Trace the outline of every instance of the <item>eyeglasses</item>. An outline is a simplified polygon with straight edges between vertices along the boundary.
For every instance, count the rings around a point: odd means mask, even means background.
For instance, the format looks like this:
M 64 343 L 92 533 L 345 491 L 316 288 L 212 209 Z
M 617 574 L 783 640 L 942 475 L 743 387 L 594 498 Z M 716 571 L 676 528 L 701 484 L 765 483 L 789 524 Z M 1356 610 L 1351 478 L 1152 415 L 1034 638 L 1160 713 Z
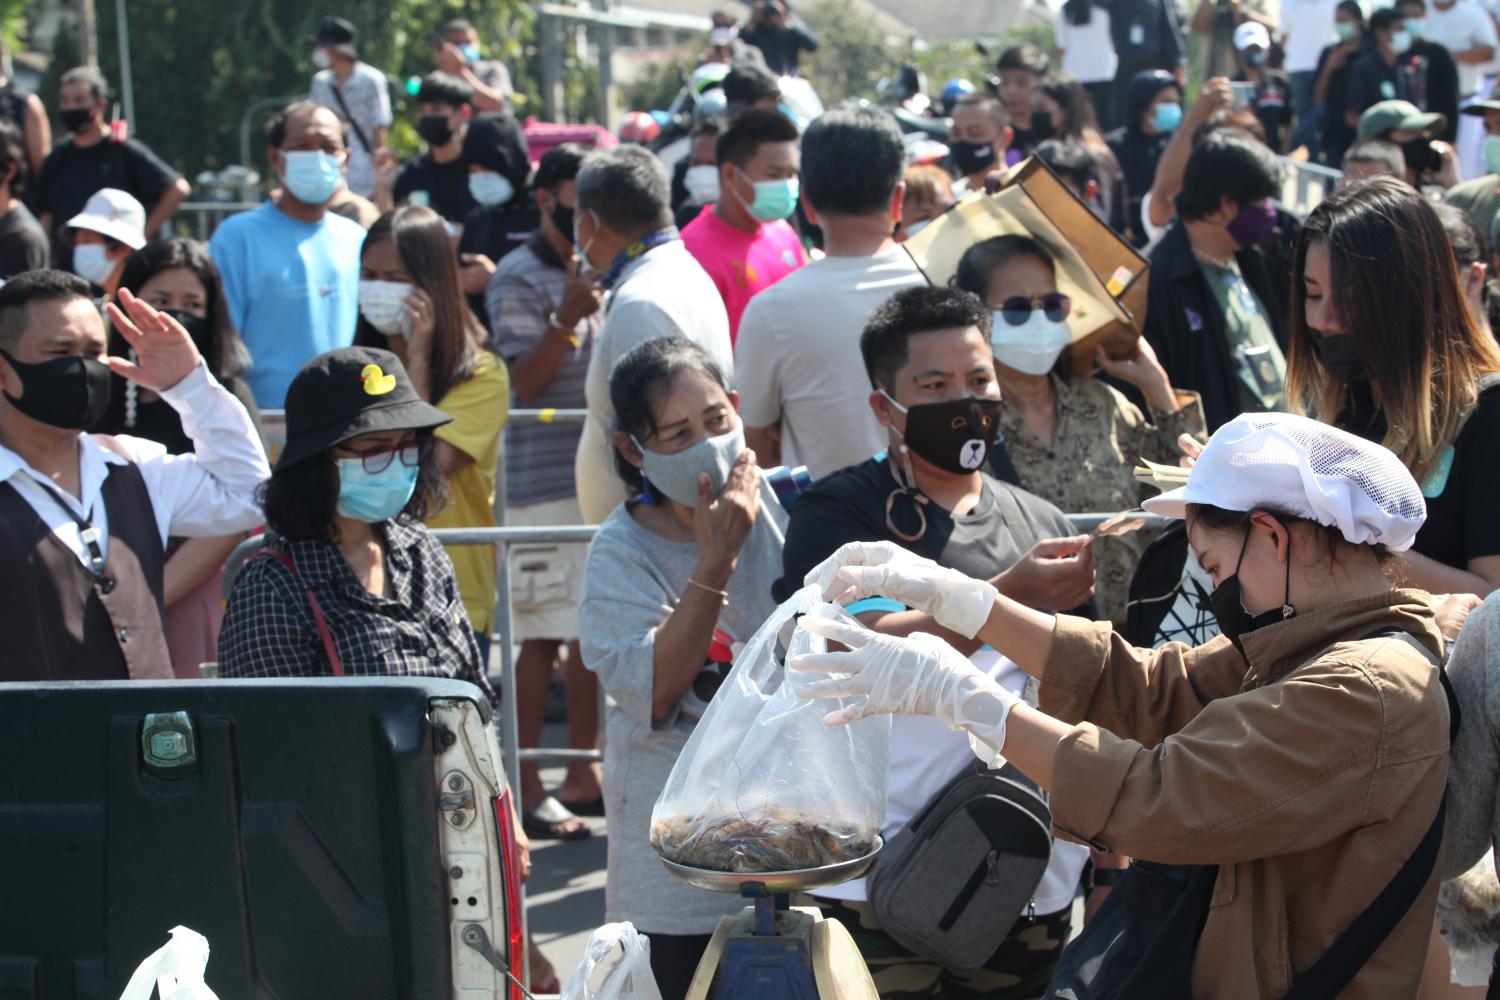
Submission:
M 1003 301 L 998 311 L 1006 323 L 1013 326 L 1020 326 L 1026 323 L 1035 309 L 1041 309 L 1046 318 L 1054 322 L 1061 322 L 1067 318 L 1071 310 L 1071 298 L 1061 292 L 1052 292 L 1034 299 L 1023 296 L 1012 296 Z
M 394 449 L 379 447 L 364 451 L 346 448 L 355 457 L 359 458 L 366 473 L 377 474 L 386 470 L 398 457 L 402 465 L 409 467 L 419 467 L 431 453 L 434 443 L 433 437 L 419 437 Z

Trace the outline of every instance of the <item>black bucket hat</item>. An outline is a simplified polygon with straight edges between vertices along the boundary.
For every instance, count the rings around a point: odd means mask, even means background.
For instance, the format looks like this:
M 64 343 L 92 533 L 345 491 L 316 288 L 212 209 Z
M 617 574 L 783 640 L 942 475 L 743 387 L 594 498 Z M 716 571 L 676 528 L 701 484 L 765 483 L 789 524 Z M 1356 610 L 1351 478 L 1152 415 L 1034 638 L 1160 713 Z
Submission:
M 326 16 L 321 21 L 317 29 L 309 37 L 309 42 L 316 46 L 327 46 L 352 58 L 357 58 L 356 31 L 352 23 L 346 19 L 334 16 Z
M 286 396 L 286 444 L 276 465 L 284 469 L 355 437 L 372 432 L 392 430 L 428 430 L 452 421 L 450 416 L 425 401 L 414 391 L 403 365 L 392 352 L 375 348 L 351 347 L 326 352 L 306 364 L 293 379 Z

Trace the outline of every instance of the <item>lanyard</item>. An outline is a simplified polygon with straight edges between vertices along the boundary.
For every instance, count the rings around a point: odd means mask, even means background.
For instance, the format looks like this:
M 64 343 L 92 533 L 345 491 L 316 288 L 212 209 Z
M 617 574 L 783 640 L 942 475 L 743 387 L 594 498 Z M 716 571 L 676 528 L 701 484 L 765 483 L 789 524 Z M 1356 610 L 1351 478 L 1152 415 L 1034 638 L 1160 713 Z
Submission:
M 86 516 L 80 517 L 51 483 L 34 477 L 34 481 L 43 487 L 43 491 L 49 495 L 69 518 L 74 521 L 79 530 L 79 536 L 87 551 L 88 567 L 95 577 L 103 575 L 105 565 L 105 556 L 100 544 L 101 533 L 92 523 L 92 507 Z
M 680 235 L 676 226 L 670 226 L 646 235 L 635 241 L 619 253 L 601 280 L 602 287 L 606 290 L 612 289 L 626 266 L 631 262 L 658 247 L 679 239 Z

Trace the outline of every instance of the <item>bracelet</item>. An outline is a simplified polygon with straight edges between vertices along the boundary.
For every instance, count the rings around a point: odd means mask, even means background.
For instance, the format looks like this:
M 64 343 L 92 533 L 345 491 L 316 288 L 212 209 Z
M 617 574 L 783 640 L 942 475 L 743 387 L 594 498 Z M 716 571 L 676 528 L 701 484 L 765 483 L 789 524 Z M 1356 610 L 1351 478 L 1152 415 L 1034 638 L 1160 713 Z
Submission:
M 581 340 L 572 329 L 559 321 L 555 310 L 548 314 L 547 321 L 550 330 L 556 331 L 575 349 L 581 348 Z
M 726 591 L 710 587 L 693 579 L 689 578 L 687 582 L 689 586 L 697 587 L 699 589 L 715 595 L 719 597 L 721 601 L 721 606 L 727 608 L 729 604 L 729 595 Z

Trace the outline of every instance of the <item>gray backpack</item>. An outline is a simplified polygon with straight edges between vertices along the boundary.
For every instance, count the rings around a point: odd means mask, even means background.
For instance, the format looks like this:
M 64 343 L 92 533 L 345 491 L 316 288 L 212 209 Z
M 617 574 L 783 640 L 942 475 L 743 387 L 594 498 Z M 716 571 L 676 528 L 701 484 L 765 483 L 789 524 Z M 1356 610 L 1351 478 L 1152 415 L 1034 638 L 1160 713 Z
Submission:
M 980 969 L 993 955 L 1021 916 L 1028 912 L 1051 857 L 1050 810 L 1039 787 L 1009 764 L 999 771 L 978 772 L 969 766 L 940 792 L 883 849 L 867 882 L 869 902 L 882 929 L 907 949 L 952 971 Z

